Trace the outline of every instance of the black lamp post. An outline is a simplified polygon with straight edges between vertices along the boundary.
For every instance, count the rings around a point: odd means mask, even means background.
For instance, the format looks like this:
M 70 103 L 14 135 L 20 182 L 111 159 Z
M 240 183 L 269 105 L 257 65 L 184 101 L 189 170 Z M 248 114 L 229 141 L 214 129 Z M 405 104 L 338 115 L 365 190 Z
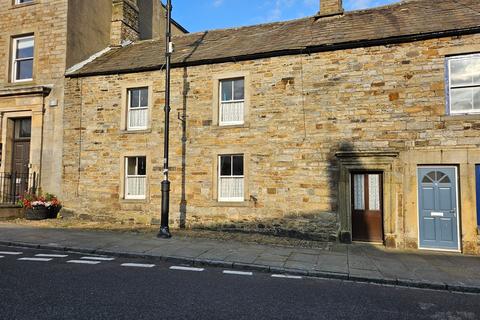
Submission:
M 157 237 L 167 239 L 172 237 L 169 229 L 169 204 L 170 192 L 169 169 L 169 117 L 171 108 L 170 105 L 170 82 L 171 60 L 171 55 L 173 52 L 173 44 L 171 40 L 171 15 L 172 7 L 171 0 L 167 0 L 166 15 L 166 69 L 165 92 L 165 104 L 164 111 L 165 115 L 164 146 L 164 170 L 163 168 L 164 179 L 161 186 L 162 195 L 161 214 L 161 226 Z

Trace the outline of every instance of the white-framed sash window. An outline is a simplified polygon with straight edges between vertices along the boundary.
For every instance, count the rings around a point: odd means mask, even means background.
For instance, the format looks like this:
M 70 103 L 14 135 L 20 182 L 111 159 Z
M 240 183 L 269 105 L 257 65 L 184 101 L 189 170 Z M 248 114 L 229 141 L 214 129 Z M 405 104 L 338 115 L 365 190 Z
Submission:
M 142 87 L 140 88 L 134 88 L 128 89 L 128 100 L 127 123 L 127 130 L 131 131 L 138 130 L 144 130 L 148 128 L 149 114 L 149 92 L 148 87 Z
M 24 37 L 19 37 L 13 38 L 12 59 L 12 82 L 20 82 L 29 81 L 33 80 L 33 74 L 34 52 L 34 36 L 26 36 Z
M 480 54 L 470 54 L 472 55 L 467 55 L 451 57 L 447 59 L 448 79 L 448 95 L 449 99 L 448 104 L 449 114 L 471 114 L 480 113 Z
M 244 202 L 244 155 L 220 155 L 218 158 L 219 163 L 218 164 L 219 177 L 218 184 L 218 201 L 223 202 Z
M 146 157 L 142 156 L 143 157 L 125 157 L 125 199 L 146 199 L 146 184 L 147 180 L 146 171 Z
M 220 97 L 219 120 L 219 125 L 223 126 L 230 125 L 238 125 L 244 123 L 245 86 L 245 82 L 244 78 L 238 78 L 236 79 L 220 80 Z
M 15 0 L 15 4 L 17 5 L 21 4 L 30 3 L 34 1 L 35 0 Z

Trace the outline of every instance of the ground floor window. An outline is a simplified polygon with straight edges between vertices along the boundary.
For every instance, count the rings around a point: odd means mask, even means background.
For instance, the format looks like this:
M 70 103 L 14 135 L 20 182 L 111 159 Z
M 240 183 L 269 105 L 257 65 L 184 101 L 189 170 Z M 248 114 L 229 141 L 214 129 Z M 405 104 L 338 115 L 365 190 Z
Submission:
M 139 157 L 125 157 L 125 199 L 146 199 L 146 157 L 141 156 Z
M 219 155 L 219 175 L 218 187 L 219 193 L 218 200 L 225 202 L 239 202 L 244 201 L 244 155 L 241 154 L 237 155 Z

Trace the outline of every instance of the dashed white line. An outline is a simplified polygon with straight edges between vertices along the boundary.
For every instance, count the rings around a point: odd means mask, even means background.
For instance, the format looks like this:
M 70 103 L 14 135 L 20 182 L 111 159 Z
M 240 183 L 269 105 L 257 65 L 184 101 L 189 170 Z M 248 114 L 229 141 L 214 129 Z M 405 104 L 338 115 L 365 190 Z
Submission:
M 48 262 L 52 260 L 51 258 L 31 258 L 25 257 L 27 258 L 19 258 L 18 260 L 23 261 L 27 261 L 44 262 Z
M 155 264 L 146 264 L 130 263 L 124 263 L 120 265 L 124 267 L 130 267 L 147 268 L 151 268 L 155 267 Z
M 181 266 L 171 266 L 170 269 L 172 270 L 189 271 L 196 272 L 200 272 L 204 271 L 204 268 L 185 267 Z
M 223 274 L 234 275 L 251 276 L 254 274 L 251 272 L 237 271 L 229 270 L 225 270 L 224 269 Z
M 24 253 L 22 252 L 8 252 L 0 251 L 0 255 L 21 255 Z
M 100 263 L 100 261 L 96 261 L 80 260 L 71 260 L 67 261 L 67 263 L 80 264 L 84 264 L 95 265 Z
M 115 258 L 107 257 L 88 257 L 87 256 L 79 258 L 82 260 L 86 260 L 101 261 L 111 261 L 115 260 Z
M 38 257 L 51 258 L 63 258 L 68 257 L 68 255 L 54 254 L 37 254 L 34 256 Z
M 274 278 L 278 278 L 291 279 L 302 279 L 302 277 L 300 276 L 287 275 L 281 274 L 274 274 L 270 277 Z
M 4 258 L 4 256 L 0 256 L 0 260 L 2 258 Z

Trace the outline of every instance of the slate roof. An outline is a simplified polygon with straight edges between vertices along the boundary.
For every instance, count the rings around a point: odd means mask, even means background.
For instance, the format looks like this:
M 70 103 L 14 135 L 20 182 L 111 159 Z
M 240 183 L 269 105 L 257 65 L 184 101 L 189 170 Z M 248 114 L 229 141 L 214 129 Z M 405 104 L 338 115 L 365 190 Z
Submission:
M 396 4 L 365 10 L 347 12 L 341 15 L 326 17 L 309 17 L 296 20 L 229 29 L 216 30 L 187 34 L 174 37 L 175 49 L 172 59 L 173 67 L 252 59 L 260 57 L 323 51 L 415 40 L 470 33 L 480 33 L 480 0 L 408 0 Z M 161 68 L 164 63 L 164 40 L 139 41 L 123 48 L 115 48 L 79 69 L 68 73 L 68 76 L 84 76 L 154 70 Z

